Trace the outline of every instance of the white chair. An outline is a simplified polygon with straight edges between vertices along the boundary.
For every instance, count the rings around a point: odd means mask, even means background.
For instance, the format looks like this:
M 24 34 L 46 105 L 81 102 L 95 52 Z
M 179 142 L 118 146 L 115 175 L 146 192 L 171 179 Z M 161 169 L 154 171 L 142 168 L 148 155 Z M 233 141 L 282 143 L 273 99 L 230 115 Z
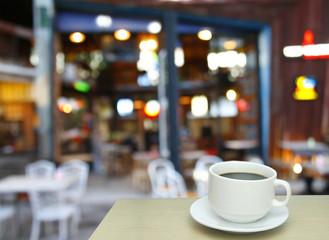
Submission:
M 186 186 L 183 178 L 180 173 L 176 171 L 173 164 L 170 160 L 166 159 L 157 159 L 151 161 L 148 166 L 148 174 L 151 182 L 152 192 L 152 197 L 166 198 L 167 197 L 184 197 L 187 195 L 186 190 Z
M 30 240 L 38 240 L 40 234 L 41 222 L 51 222 L 58 221 L 59 225 L 59 240 L 66 240 L 68 237 L 68 221 L 73 217 L 76 210 L 75 206 L 72 204 L 68 204 L 64 203 L 60 192 L 47 192 L 33 191 L 29 193 L 29 198 L 31 206 L 32 214 L 32 226 L 31 231 Z
M 39 239 L 40 232 L 41 222 L 50 222 L 59 221 L 59 239 L 63 240 L 67 239 L 68 231 L 67 223 L 70 218 L 75 213 L 76 209 L 74 205 L 65 203 L 62 198 L 62 192 L 42 192 L 35 191 L 33 192 L 28 192 L 32 215 L 32 225 L 30 239 L 35 240 Z M 26 165 L 25 170 L 26 175 L 33 177 L 46 178 L 51 178 L 55 177 L 56 168 L 56 164 L 47 160 L 39 160 L 35 162 Z
M 25 168 L 25 173 L 27 176 L 36 177 L 50 178 L 54 177 L 54 176 L 56 169 L 56 165 L 55 163 L 48 160 L 40 160 L 30 163 L 28 163 Z
M 12 232 L 14 239 L 16 236 L 16 232 L 15 214 L 15 207 L 10 205 L 5 205 L 0 203 L 0 239 L 1 239 L 5 232 L 6 227 L 6 223 L 8 223 L 8 221 L 11 221 L 12 227 L 10 228 Z
M 71 203 L 75 205 L 76 209 L 74 216 L 74 223 L 72 231 L 77 231 L 80 220 L 81 214 L 81 202 L 86 191 L 88 181 L 89 173 L 89 165 L 81 160 L 74 159 L 67 162 L 61 164 L 58 168 L 58 174 L 64 177 L 66 176 L 70 177 L 75 176 L 78 181 L 72 186 L 64 192 L 64 198 L 66 202 Z
M 151 184 L 152 192 L 152 197 L 167 197 L 168 195 L 167 191 L 166 190 L 166 170 L 169 169 L 175 169 L 173 164 L 170 160 L 160 158 L 162 159 L 157 159 L 153 160 L 148 164 L 148 168 L 147 169 Z
M 80 198 L 85 193 L 87 186 L 89 174 L 89 166 L 87 163 L 80 160 L 75 159 L 67 162 L 62 163 L 58 168 L 59 174 L 63 176 L 76 176 L 78 180 L 74 185 L 69 188 L 67 192 L 69 192 L 71 196 L 71 197 L 75 198 L 79 197 Z
M 34 162 L 28 163 L 25 167 L 25 175 L 29 176 L 30 177 L 43 178 L 47 178 L 48 179 L 53 178 L 56 170 L 56 165 L 55 163 L 45 159 L 41 159 Z M 30 210 L 32 210 L 31 205 L 30 207 L 31 204 L 27 202 L 21 200 L 18 207 L 20 222 L 21 222 L 25 220 L 20 218 L 25 217 L 26 217 L 25 215 L 24 217 L 25 210 L 28 210 L 28 214 L 30 214 Z M 47 225 L 47 229 L 53 229 L 51 228 L 52 226 L 51 225 Z M 23 199 L 25 199 L 24 192 L 23 194 Z M 27 207 L 26 204 L 30 204 Z M 31 216 L 29 215 L 28 215 L 29 218 Z M 33 213 L 32 216 L 33 218 Z
M 208 193 L 208 177 L 209 173 L 208 170 L 210 166 L 216 163 L 221 162 L 223 161 L 220 157 L 211 155 L 205 155 L 198 159 L 195 165 L 195 167 L 193 173 L 193 178 L 195 182 L 197 195 L 200 196 L 206 196 Z
M 175 170 L 171 169 L 167 169 L 167 178 L 169 194 L 169 197 L 175 198 L 176 197 L 187 197 L 187 190 L 186 185 L 184 179 L 180 173 Z

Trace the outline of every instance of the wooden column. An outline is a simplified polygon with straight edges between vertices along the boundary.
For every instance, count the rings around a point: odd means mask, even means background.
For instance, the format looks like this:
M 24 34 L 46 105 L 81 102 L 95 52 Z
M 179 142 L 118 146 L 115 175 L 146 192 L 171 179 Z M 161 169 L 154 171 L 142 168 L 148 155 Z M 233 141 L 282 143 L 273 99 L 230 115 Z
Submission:
M 281 141 L 307 140 L 311 136 L 317 141 L 323 141 L 323 136 L 329 127 L 328 113 L 329 99 L 328 89 L 329 89 L 328 59 L 306 60 L 302 58 L 293 58 L 289 59 L 284 57 L 282 51 L 283 47 L 290 45 L 301 45 L 305 30 L 311 30 L 314 34 L 314 41 L 316 44 L 321 43 L 328 43 L 328 19 L 329 4 L 327 0 L 305 0 L 299 2 L 288 12 L 272 22 L 272 41 L 273 45 L 272 50 L 271 94 L 270 145 L 270 157 L 277 158 L 283 158 L 278 143 Z M 317 83 L 316 90 L 319 97 L 315 100 L 300 101 L 293 98 L 293 93 L 296 87 L 294 80 L 299 75 L 312 75 L 316 77 Z

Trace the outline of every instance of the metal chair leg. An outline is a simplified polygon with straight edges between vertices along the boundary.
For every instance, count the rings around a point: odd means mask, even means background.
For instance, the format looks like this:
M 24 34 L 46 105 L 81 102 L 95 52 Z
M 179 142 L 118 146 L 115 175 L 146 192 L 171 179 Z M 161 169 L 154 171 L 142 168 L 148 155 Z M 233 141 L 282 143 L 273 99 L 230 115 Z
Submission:
M 40 225 L 41 223 L 39 221 L 35 220 L 32 221 L 32 226 L 31 231 L 30 240 L 37 240 L 39 239 L 40 231 Z
M 67 232 L 67 221 L 65 218 L 64 220 L 60 220 L 59 223 L 59 240 L 67 240 L 68 233 Z

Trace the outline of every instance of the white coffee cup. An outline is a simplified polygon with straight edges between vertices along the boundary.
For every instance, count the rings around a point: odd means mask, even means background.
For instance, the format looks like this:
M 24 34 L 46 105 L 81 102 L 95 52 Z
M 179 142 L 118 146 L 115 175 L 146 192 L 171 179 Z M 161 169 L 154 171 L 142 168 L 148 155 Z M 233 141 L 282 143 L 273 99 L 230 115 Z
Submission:
M 275 170 L 263 164 L 240 161 L 227 161 L 214 164 L 209 169 L 208 200 L 213 210 L 221 217 L 226 220 L 233 222 L 242 223 L 253 222 L 263 217 L 270 211 L 272 207 L 279 207 L 287 204 L 291 195 L 291 189 L 289 183 L 285 181 L 277 179 L 277 174 Z M 284 201 L 275 200 L 275 187 L 280 185 L 286 189 L 286 197 Z M 249 177 L 255 174 L 263 176 L 263 179 L 257 180 L 244 180 L 240 178 L 241 172 L 243 177 Z M 230 175 L 223 176 L 228 173 L 238 173 L 232 179 Z M 252 173 L 250 174 L 243 174 L 244 173 Z

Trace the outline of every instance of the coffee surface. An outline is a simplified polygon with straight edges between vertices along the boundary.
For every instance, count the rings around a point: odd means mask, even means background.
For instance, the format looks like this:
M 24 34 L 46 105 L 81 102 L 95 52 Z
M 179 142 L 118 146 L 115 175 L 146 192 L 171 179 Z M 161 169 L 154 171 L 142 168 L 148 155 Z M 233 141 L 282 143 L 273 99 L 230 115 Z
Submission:
M 218 174 L 221 176 L 233 179 L 242 180 L 261 180 L 266 178 L 265 176 L 253 173 L 239 172 L 234 172 L 230 173 Z

